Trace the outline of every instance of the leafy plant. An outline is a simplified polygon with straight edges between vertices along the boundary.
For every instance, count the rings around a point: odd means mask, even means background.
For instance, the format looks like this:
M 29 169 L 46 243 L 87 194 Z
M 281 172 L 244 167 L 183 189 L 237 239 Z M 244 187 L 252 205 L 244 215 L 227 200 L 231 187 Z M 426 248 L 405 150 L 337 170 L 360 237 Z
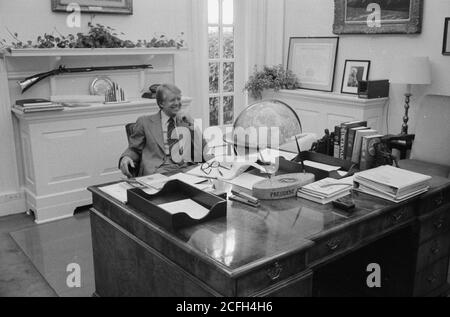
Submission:
M 0 47 L 19 49 L 28 48 L 129 48 L 142 47 L 146 48 L 157 47 L 169 47 L 180 48 L 184 46 L 184 41 L 181 37 L 185 35 L 183 33 L 175 39 L 170 39 L 163 35 L 156 35 L 150 40 L 138 40 L 136 43 L 132 41 L 119 39 L 118 34 L 114 28 L 97 23 L 88 22 L 89 30 L 87 34 L 82 33 L 63 35 L 56 30 L 51 34 L 39 35 L 34 43 L 30 40 L 24 41 L 20 39 L 17 33 L 13 33 L 8 28 L 7 30 L 12 40 L 10 44 L 4 39 L 0 40 Z M 121 31 L 120 35 L 125 35 Z M 54 34 L 56 31 L 57 35 Z
M 262 70 L 258 72 L 257 66 L 255 66 L 253 74 L 249 78 L 245 85 L 244 89 L 250 92 L 251 96 L 257 99 L 262 99 L 262 92 L 266 89 L 273 89 L 277 91 L 281 89 L 295 89 L 299 87 L 299 82 L 297 76 L 290 70 L 285 70 L 282 65 L 279 65 L 270 67 L 264 65 Z

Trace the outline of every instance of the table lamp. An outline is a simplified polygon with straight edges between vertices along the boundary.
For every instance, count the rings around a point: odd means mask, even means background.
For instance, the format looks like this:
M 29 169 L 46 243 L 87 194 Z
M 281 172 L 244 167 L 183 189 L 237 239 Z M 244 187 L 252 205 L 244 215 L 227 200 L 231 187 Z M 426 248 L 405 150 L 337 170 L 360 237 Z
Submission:
M 411 95 L 411 85 L 422 85 L 431 84 L 431 69 L 429 59 L 428 57 L 415 57 L 411 56 L 409 57 L 403 57 L 395 61 L 391 71 L 390 80 L 391 84 L 406 84 L 405 103 L 404 107 L 405 109 L 405 114 L 403 118 L 403 123 L 401 131 L 401 134 L 408 134 L 408 123 L 409 119 L 408 114 L 410 105 L 409 104 Z

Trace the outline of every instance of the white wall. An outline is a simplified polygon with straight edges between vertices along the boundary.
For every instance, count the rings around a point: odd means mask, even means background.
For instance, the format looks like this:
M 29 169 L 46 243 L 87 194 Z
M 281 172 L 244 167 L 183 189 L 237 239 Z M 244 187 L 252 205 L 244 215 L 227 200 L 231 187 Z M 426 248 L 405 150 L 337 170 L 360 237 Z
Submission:
M 425 95 L 429 94 L 450 95 L 450 57 L 441 55 L 443 35 L 444 17 L 450 16 L 450 2 L 446 0 L 425 0 L 423 16 L 422 33 L 417 35 L 393 35 L 389 34 L 367 35 L 362 34 L 354 35 L 340 35 L 339 49 L 334 82 L 334 92 L 340 92 L 344 64 L 346 59 L 362 59 L 371 61 L 369 79 L 386 79 L 394 56 L 405 56 L 409 55 L 424 56 L 429 56 L 432 64 L 433 82 L 429 87 L 413 87 L 410 114 L 410 132 L 414 132 L 415 114 L 418 106 Z M 334 16 L 334 0 L 285 0 L 285 30 L 284 65 L 286 63 L 289 41 L 289 37 L 322 36 L 335 36 L 332 31 Z M 404 92 L 404 87 L 392 84 L 390 93 L 389 128 L 389 133 L 399 133 L 402 124 Z
M 170 38 L 175 38 L 184 32 L 184 38 L 190 50 L 181 52 L 176 57 L 175 83 L 182 89 L 185 96 L 194 97 L 193 105 L 195 114 L 201 113 L 201 105 L 195 101 L 194 83 L 192 76 L 194 67 L 191 62 L 196 53 L 191 46 L 194 37 L 192 33 L 192 4 L 194 0 L 134 0 L 134 15 L 90 14 L 82 14 L 81 28 L 70 29 L 66 24 L 67 13 L 51 12 L 51 0 L 18 0 L 12 1 L 0 0 L 0 38 L 11 40 L 7 28 L 13 33 L 17 32 L 20 40 L 36 40 L 37 36 L 45 33 L 57 35 L 56 30 L 65 35 L 88 31 L 87 23 L 91 21 L 111 27 L 126 34 L 118 36 L 123 39 L 135 41 L 139 39 L 151 40 L 152 36 L 164 34 Z M 25 211 L 19 171 L 21 164 L 17 162 L 15 146 L 11 122 L 10 102 L 3 93 L 8 85 L 5 81 L 0 82 L 0 121 L 1 125 L 0 152 L 0 216 L 7 214 Z M 0 69 L 0 75 L 5 78 L 4 69 Z M 86 60 L 87 66 L 91 66 L 88 60 Z

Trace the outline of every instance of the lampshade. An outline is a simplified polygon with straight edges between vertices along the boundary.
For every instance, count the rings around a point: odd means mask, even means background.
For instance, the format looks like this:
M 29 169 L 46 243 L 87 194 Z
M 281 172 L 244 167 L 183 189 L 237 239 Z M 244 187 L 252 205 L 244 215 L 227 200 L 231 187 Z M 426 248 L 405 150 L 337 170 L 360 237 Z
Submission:
M 390 82 L 396 84 L 408 84 L 412 85 L 421 84 L 431 84 L 431 69 L 429 59 L 428 57 L 403 57 L 395 61 L 391 71 L 390 78 Z

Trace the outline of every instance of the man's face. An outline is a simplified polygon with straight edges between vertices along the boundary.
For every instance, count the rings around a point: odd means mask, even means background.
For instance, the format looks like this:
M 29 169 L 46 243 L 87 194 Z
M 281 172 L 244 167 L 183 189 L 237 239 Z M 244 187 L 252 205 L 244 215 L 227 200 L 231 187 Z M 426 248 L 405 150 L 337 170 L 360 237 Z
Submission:
M 176 94 L 170 91 L 166 91 L 165 99 L 161 106 L 161 110 L 168 116 L 171 117 L 175 117 L 181 108 L 181 94 Z

